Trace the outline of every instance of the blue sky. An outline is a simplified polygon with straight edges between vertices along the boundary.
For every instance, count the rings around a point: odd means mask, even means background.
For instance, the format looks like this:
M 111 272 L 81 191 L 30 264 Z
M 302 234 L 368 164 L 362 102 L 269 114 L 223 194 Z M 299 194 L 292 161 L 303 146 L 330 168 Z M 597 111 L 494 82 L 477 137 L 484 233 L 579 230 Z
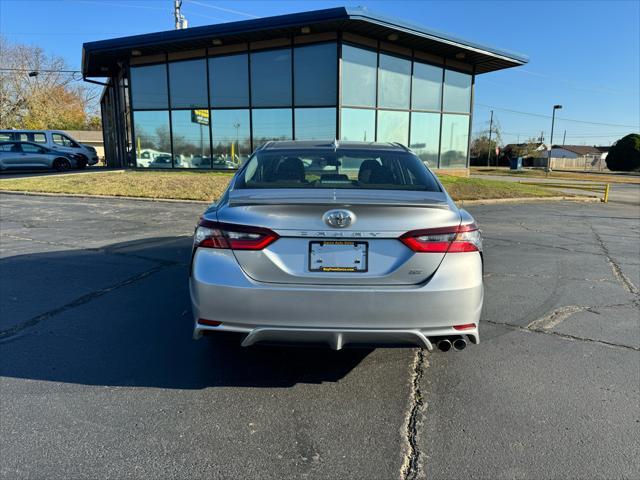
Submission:
M 344 5 L 358 5 L 477 42 L 525 54 L 530 57 L 530 63 L 523 67 L 482 75 L 477 78 L 474 111 L 474 132 L 487 128 L 490 109 L 501 126 L 505 142 L 521 141 L 544 132 L 549 141 L 551 105 L 559 103 L 564 106 L 556 123 L 554 143 L 560 143 L 566 129 L 566 144 L 608 144 L 627 133 L 640 130 L 640 1 L 485 1 L 381 1 L 359 0 L 354 3 L 330 1 L 278 1 L 272 0 L 250 1 L 184 0 L 183 11 L 191 26 L 195 26 Z M 48 52 L 63 56 L 72 68 L 79 68 L 82 42 L 173 29 L 172 0 L 0 0 L 0 32 L 11 41 L 43 46 Z

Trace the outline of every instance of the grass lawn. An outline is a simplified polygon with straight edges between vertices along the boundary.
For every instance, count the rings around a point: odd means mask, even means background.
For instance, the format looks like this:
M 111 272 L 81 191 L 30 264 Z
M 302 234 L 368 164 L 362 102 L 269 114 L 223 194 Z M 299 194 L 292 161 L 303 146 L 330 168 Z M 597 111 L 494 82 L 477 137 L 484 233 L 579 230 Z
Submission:
M 548 178 L 559 180 L 574 180 L 589 181 L 603 183 L 619 183 L 640 184 L 640 175 L 608 173 L 592 173 L 576 171 L 570 172 L 551 171 Z M 521 177 L 542 178 L 546 178 L 546 173 L 541 169 L 525 169 L 521 171 L 512 171 L 508 168 L 504 167 L 472 167 L 471 170 L 472 175 L 505 175 Z
M 41 176 L 26 178 L 17 178 L 0 179 L 0 190 L 102 195 L 213 201 L 219 199 L 232 175 L 225 172 L 142 172 L 129 170 L 122 172 L 87 173 L 72 175 Z M 440 175 L 441 180 L 454 200 L 465 200 L 549 196 L 559 195 L 555 192 L 535 186 L 523 185 L 517 183 L 475 178 L 468 178 Z

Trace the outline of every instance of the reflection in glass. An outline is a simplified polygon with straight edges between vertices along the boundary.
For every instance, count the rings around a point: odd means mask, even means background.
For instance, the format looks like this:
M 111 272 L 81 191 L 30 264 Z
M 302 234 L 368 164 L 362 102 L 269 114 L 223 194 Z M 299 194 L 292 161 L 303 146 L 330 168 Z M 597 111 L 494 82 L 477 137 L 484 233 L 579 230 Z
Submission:
M 168 111 L 134 111 L 135 145 L 137 166 L 147 168 L 172 168 L 171 153 L 171 145 L 169 123 L 169 115 Z
M 440 113 L 435 113 L 412 112 L 411 119 L 410 148 L 424 161 L 428 162 L 432 166 L 437 167 L 438 156 L 440 135 Z
M 337 52 L 335 43 L 324 44 L 295 47 L 294 56 L 295 106 L 301 106 L 336 105 L 337 73 Z
M 192 108 L 207 107 L 208 103 L 208 98 L 206 80 L 206 68 L 205 59 L 192 60 L 175 62 L 169 63 L 169 76 L 170 88 L 171 108 Z
M 157 109 L 168 108 L 166 64 L 137 67 L 131 67 L 130 71 L 131 77 L 131 91 L 133 106 L 134 109 Z
M 375 107 L 376 97 L 376 76 L 377 56 L 376 52 L 361 48 L 354 47 L 349 45 L 343 45 L 342 50 L 342 105 L 367 106 Z
M 408 142 L 409 120 L 409 112 L 378 110 L 377 142 L 398 142 L 406 146 Z
M 255 109 L 252 111 L 253 129 L 253 144 L 254 148 L 259 146 L 270 140 L 292 140 L 292 109 Z
M 444 114 L 442 121 L 440 168 L 455 167 L 466 167 L 469 133 L 469 115 Z
M 340 137 L 341 140 L 350 141 L 360 141 L 371 142 L 375 141 L 375 110 L 363 109 L 341 108 Z
M 213 168 L 236 168 L 243 164 L 248 158 L 251 152 L 250 133 L 250 117 L 248 109 L 227 109 L 223 110 L 211 110 L 211 120 L 213 151 Z
M 440 111 L 441 101 L 442 77 L 443 72 L 443 68 L 417 62 L 414 62 L 412 94 L 412 109 L 435 110 Z
M 295 140 L 328 140 L 333 141 L 336 137 L 336 108 L 297 108 L 295 111 Z
M 291 49 L 280 49 L 268 51 L 251 53 L 251 84 L 252 106 L 290 106 L 292 101 L 291 80 Z
M 451 112 L 470 113 L 471 88 L 471 75 L 450 70 L 445 70 L 444 101 L 444 111 Z
M 240 54 L 209 58 L 209 78 L 210 84 L 211 106 L 216 107 L 249 107 L 248 56 L 245 54 Z
M 171 111 L 173 143 L 174 166 L 177 168 L 210 168 L 211 160 L 209 138 L 209 120 L 205 115 L 197 114 L 202 112 L 187 110 Z M 208 109 L 203 111 L 208 114 Z
M 378 107 L 408 109 L 409 105 L 411 74 L 411 61 L 390 55 L 380 54 L 379 65 L 378 94 Z

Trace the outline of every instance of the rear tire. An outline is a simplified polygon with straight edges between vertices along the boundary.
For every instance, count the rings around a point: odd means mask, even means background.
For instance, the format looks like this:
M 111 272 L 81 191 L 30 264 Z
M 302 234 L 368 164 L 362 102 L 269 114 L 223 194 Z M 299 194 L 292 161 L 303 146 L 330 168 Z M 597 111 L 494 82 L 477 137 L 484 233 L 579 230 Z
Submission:
M 69 170 L 71 168 L 71 164 L 69 160 L 65 158 L 58 158 L 54 160 L 53 164 L 53 168 L 58 171 L 61 172 Z

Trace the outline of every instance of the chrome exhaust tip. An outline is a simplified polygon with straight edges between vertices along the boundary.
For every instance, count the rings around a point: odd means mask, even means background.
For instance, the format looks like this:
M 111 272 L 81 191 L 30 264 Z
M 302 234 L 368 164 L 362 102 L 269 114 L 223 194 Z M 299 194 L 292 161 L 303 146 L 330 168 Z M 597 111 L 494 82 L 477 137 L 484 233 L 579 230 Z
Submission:
M 447 352 L 451 349 L 452 345 L 450 341 L 451 340 L 445 339 L 438 341 L 437 346 L 439 350 L 443 352 Z
M 453 341 L 453 346 L 456 351 L 461 351 L 465 349 L 467 345 L 467 341 L 466 340 L 462 338 L 458 338 Z

